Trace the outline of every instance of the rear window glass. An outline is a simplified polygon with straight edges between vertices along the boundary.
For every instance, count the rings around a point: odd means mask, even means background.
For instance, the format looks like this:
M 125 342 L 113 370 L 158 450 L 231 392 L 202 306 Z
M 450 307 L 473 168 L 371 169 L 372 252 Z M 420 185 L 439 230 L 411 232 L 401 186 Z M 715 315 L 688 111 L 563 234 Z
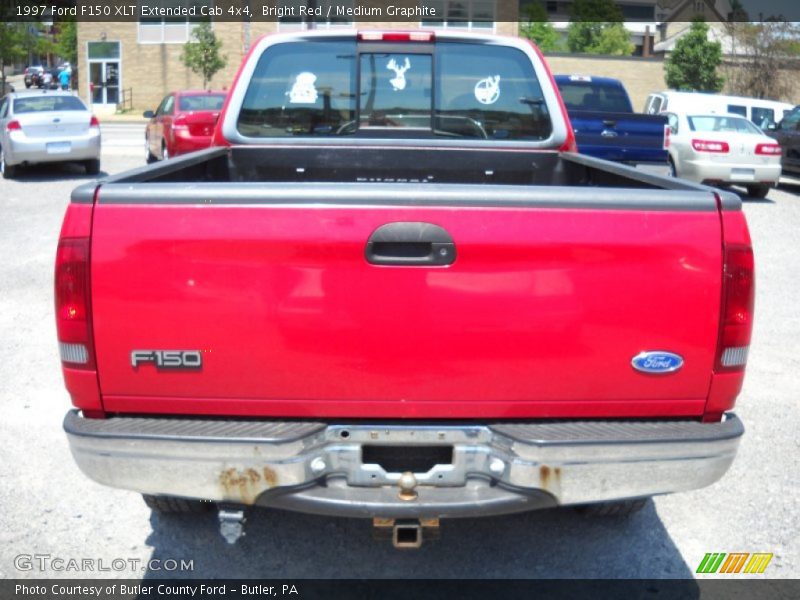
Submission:
M 180 96 L 179 101 L 179 109 L 182 111 L 197 111 L 220 110 L 225 100 L 226 95 L 208 94 L 206 95 Z
M 60 111 L 83 111 L 87 110 L 84 104 L 76 96 L 43 96 L 39 97 L 14 99 L 14 113 L 18 114 L 39 112 Z
M 615 85 L 606 85 L 589 82 L 570 81 L 557 84 L 567 109 L 609 112 L 632 112 L 632 107 L 624 90 Z
M 748 133 L 761 134 L 760 130 L 745 118 L 716 116 L 690 116 L 688 120 L 691 131 L 708 132 L 725 132 Z
M 391 44 L 384 53 L 378 45 L 363 46 L 361 53 L 355 41 L 327 41 L 279 44 L 269 48 L 259 60 L 244 99 L 238 122 L 239 133 L 251 137 L 377 135 L 401 132 L 406 137 L 464 137 L 481 139 L 540 140 L 550 137 L 552 126 L 530 59 L 521 51 L 507 47 L 445 42 L 435 44 L 433 52 L 396 52 L 400 47 Z

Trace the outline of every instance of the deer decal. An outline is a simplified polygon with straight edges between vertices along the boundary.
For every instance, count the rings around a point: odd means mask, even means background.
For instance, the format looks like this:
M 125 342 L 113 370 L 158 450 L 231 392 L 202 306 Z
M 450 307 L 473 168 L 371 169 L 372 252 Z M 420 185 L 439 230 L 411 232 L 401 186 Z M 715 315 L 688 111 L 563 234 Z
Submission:
M 404 66 L 400 67 L 394 59 L 391 59 L 387 65 L 386 68 L 395 72 L 395 77 L 390 80 L 394 91 L 401 91 L 405 89 L 407 84 L 405 76 L 405 72 L 410 69 L 411 65 L 409 58 L 406 56 Z

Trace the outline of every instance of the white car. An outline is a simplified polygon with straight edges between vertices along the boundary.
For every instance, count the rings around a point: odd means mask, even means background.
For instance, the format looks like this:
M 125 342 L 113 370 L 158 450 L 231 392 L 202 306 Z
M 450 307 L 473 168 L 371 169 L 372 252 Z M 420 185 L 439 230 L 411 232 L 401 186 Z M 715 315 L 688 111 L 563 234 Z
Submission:
M 9 94 L 0 101 L 0 174 L 6 179 L 14 177 L 19 167 L 30 164 L 77 161 L 83 164 L 88 174 L 95 175 L 99 173 L 100 167 L 101 133 L 98 120 L 78 97 L 68 92 L 46 91 L 35 92 L 17 92 Z
M 781 174 L 781 148 L 775 140 L 767 136 L 756 126 L 745 118 L 734 114 L 687 114 L 667 113 L 670 130 L 669 155 L 670 169 L 673 176 L 697 182 L 718 185 L 736 184 L 745 187 L 750 196 L 763 198 L 778 181 Z

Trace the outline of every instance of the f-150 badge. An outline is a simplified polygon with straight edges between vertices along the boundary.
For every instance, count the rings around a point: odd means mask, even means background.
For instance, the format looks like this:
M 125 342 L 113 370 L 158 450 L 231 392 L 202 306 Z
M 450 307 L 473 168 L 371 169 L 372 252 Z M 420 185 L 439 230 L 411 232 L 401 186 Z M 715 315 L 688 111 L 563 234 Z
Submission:
M 676 354 L 664 351 L 644 351 L 632 358 L 632 364 L 633 368 L 644 373 L 661 374 L 674 372 L 680 369 L 683 365 L 683 358 Z
M 153 364 L 157 369 L 172 370 L 197 370 L 202 368 L 202 356 L 200 351 L 194 350 L 135 350 L 131 352 L 131 365 L 135 369 L 142 365 Z

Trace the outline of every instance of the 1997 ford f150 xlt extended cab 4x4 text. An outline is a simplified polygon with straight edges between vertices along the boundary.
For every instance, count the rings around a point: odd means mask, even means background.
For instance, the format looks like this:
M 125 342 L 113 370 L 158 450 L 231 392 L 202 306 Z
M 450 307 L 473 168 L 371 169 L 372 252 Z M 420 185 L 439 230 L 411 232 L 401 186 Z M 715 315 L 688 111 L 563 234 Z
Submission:
M 323 514 L 374 518 L 393 527 L 396 545 L 418 546 L 422 529 L 441 518 L 498 514 L 562 505 L 635 507 L 642 498 L 708 486 L 726 473 L 744 429 L 731 411 L 743 380 L 753 311 L 753 259 L 748 232 L 738 196 L 577 154 L 566 111 L 545 63 L 535 47 L 523 40 L 457 33 L 333 32 L 272 35 L 255 44 L 237 76 L 215 132 L 216 147 L 76 188 L 64 220 L 56 261 L 57 330 L 65 380 L 74 405 L 64 422 L 73 456 L 84 473 L 99 483 L 140 492 L 156 510 L 181 510 L 219 505 L 223 533 L 232 541 L 241 533 L 242 506 L 253 504 Z

